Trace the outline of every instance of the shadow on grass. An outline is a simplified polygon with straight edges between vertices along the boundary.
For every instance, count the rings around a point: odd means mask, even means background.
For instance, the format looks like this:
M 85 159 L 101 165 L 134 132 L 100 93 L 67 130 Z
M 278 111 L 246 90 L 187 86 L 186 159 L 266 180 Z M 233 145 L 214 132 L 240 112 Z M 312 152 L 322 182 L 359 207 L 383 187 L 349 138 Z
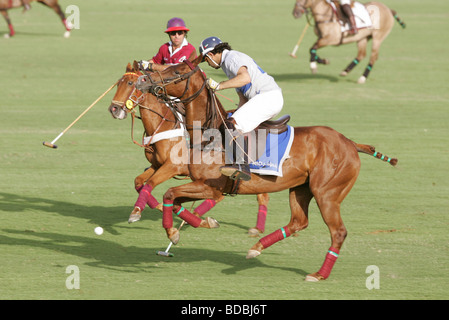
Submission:
M 123 272 L 157 272 L 162 268 L 156 265 L 158 262 L 173 263 L 206 262 L 220 263 L 226 266 L 220 271 L 224 274 L 234 274 L 240 271 L 257 268 L 270 268 L 278 270 L 293 272 L 302 275 L 308 274 L 304 270 L 273 265 L 268 265 L 257 258 L 248 260 L 245 257 L 246 253 L 236 253 L 223 250 L 188 248 L 184 247 L 178 251 L 174 245 L 170 251 L 175 253 L 176 257 L 169 258 L 156 255 L 157 251 L 166 249 L 161 247 L 154 248 L 148 247 L 126 246 L 108 239 L 96 237 L 88 237 L 35 230 L 29 230 L 1 229 L 0 243 L 5 246 L 24 246 L 49 250 L 79 257 L 94 261 L 85 263 L 90 266 Z M 116 228 L 124 228 L 115 224 L 124 222 L 123 214 L 130 210 L 126 207 L 119 207 L 111 208 L 92 206 L 85 206 L 61 201 L 15 195 L 6 193 L 0 193 L 0 209 L 5 212 L 10 211 L 16 213 L 20 210 L 34 210 L 47 212 L 84 219 L 97 225 L 103 225 L 108 232 L 115 236 L 120 235 Z M 156 221 L 162 218 L 158 210 L 155 214 L 149 214 L 144 217 Z M 246 227 L 231 223 L 232 225 L 246 230 Z M 211 243 L 211 247 L 217 246 Z M 263 254 L 274 254 L 269 252 Z
M 323 74 L 299 73 L 289 73 L 287 74 L 271 74 L 272 77 L 277 81 L 282 81 L 291 82 L 309 80 L 327 80 L 330 82 L 336 82 L 340 81 L 341 78 L 335 76 Z

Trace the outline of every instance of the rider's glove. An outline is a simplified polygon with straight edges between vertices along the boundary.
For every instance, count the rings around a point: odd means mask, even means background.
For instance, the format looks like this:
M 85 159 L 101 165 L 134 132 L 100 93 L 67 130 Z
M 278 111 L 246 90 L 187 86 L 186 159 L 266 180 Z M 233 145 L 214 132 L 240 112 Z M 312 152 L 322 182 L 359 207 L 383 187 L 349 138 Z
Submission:
M 211 78 L 208 78 L 206 81 L 206 83 L 207 87 L 213 90 L 214 91 L 220 90 L 219 89 L 220 83 L 217 82 Z

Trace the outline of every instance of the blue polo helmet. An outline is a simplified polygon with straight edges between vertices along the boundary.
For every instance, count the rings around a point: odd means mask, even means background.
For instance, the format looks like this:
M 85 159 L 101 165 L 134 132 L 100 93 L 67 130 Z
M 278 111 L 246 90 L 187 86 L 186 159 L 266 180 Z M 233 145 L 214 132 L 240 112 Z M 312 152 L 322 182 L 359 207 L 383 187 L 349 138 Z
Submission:
M 199 49 L 200 54 L 204 57 L 203 58 L 207 55 L 206 54 L 213 50 L 218 44 L 222 43 L 221 39 L 220 39 L 217 37 L 212 36 L 205 39 L 201 42 Z

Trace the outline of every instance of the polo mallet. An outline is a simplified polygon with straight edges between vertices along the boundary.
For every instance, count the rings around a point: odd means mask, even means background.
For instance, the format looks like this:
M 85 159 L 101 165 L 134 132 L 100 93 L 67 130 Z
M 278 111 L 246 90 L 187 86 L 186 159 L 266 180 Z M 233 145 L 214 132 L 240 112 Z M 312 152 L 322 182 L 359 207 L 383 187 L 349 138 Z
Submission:
M 165 251 L 157 251 L 156 254 L 162 256 L 169 257 L 173 257 L 174 255 L 174 254 L 169 252 L 170 249 L 173 243 L 172 244 L 171 240 L 168 246 Z M 185 223 L 187 221 L 183 220 L 178 228 L 178 232 L 180 230 Z
M 297 58 L 296 53 L 302 41 L 309 26 L 309 24 L 307 23 L 301 34 L 299 39 L 293 50 L 289 55 L 294 58 Z
M 57 140 L 61 138 L 63 134 L 69 130 L 78 120 L 82 117 L 99 101 L 110 91 L 115 87 L 118 82 L 116 82 L 106 91 L 98 98 L 82 113 L 65 129 L 51 142 L 43 142 L 43 145 L 52 148 L 56 149 L 57 145 L 54 144 Z

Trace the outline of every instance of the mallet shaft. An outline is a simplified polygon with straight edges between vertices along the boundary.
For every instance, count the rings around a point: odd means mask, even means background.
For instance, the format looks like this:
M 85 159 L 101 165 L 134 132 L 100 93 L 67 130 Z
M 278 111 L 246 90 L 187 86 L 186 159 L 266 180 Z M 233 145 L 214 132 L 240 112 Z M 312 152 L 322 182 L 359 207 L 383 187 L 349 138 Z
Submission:
M 307 23 L 302 32 L 299 39 L 292 52 L 292 53 L 289 54 L 294 58 L 297 58 L 296 53 L 302 41 L 309 26 L 309 24 Z
M 99 97 L 83 112 L 66 128 L 50 143 L 46 142 L 43 142 L 43 145 L 53 148 L 57 148 L 57 146 L 53 144 L 74 125 L 78 120 L 82 117 L 99 101 L 110 91 L 115 87 L 118 82 L 116 82 Z

